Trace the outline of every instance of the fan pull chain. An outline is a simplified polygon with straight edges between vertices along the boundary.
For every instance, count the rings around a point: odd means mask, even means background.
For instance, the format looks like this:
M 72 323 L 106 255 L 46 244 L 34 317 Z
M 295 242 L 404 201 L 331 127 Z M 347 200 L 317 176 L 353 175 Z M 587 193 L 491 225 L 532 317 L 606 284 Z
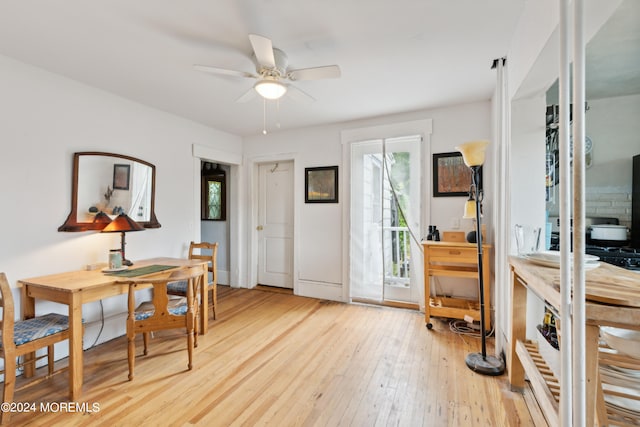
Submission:
M 265 135 L 267 134 L 266 125 L 266 100 L 267 99 L 263 98 L 263 135 Z
M 279 99 L 277 99 L 276 102 L 276 126 L 279 130 L 280 128 L 280 119 L 279 121 L 280 113 L 280 106 Z

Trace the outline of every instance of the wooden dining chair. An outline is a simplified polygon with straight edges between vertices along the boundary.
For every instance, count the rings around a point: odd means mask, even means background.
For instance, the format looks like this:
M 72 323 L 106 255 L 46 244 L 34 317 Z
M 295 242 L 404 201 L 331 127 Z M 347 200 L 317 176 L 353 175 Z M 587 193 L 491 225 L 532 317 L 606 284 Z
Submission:
M 0 306 L 2 313 L 0 318 L 2 335 L 0 347 L 0 353 L 4 361 L 4 375 L 3 398 L 3 405 L 12 402 L 15 390 L 16 376 L 16 368 L 23 367 L 28 363 L 33 363 L 47 356 L 48 368 L 47 375 L 33 380 L 21 387 L 20 389 L 32 386 L 46 379 L 63 370 L 54 371 L 54 344 L 69 339 L 69 327 L 68 316 L 52 313 L 21 321 L 15 321 L 15 314 L 13 297 L 11 289 L 6 277 L 5 273 L 0 273 Z M 21 363 L 16 363 L 16 359 L 28 353 L 32 353 L 41 348 L 47 348 L 47 354 Z M 1 424 L 9 423 L 11 411 L 2 411 Z
M 135 335 L 143 333 L 144 355 L 148 354 L 149 333 L 162 330 L 185 328 L 187 337 L 188 363 L 188 369 L 192 370 L 193 350 L 197 345 L 199 305 L 199 298 L 203 275 L 207 272 L 203 264 L 174 272 L 162 278 L 144 278 L 121 280 L 117 282 L 129 284 L 128 299 L 128 312 L 127 325 L 129 380 L 133 380 L 134 374 L 135 352 Z M 185 281 L 187 290 L 186 297 L 170 299 L 167 289 L 168 284 L 177 281 Z M 135 305 L 135 296 L 136 290 L 151 285 L 153 288 L 153 296 L 151 301 L 144 302 L 137 307 Z
M 211 306 L 213 318 L 215 320 L 217 316 L 217 257 L 218 243 L 210 243 L 206 242 L 196 243 L 191 240 L 189 250 L 189 259 L 205 260 L 209 262 L 208 270 L 211 274 L 211 279 L 208 283 L 208 291 L 212 291 L 212 302 Z M 168 293 L 172 295 L 186 296 L 186 282 L 180 281 L 181 282 L 170 283 L 168 287 Z M 207 315 L 205 312 L 203 315 Z

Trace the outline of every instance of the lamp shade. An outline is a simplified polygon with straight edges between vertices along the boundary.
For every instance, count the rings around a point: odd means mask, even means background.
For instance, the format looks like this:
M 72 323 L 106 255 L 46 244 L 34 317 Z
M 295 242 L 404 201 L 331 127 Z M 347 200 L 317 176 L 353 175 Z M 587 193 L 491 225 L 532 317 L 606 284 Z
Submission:
M 463 157 L 464 163 L 469 167 L 480 166 L 484 163 L 485 159 L 485 154 L 486 148 L 490 141 L 481 140 L 479 141 L 474 141 L 465 143 L 455 147 L 456 150 L 461 152 Z
M 475 219 L 476 217 L 476 210 L 475 201 L 471 196 L 466 202 L 464 208 L 464 213 L 463 218 L 466 219 Z
M 278 99 L 286 93 L 287 89 L 286 85 L 272 78 L 267 77 L 264 79 L 259 81 L 254 85 L 254 89 L 263 97 L 267 99 L 274 100 Z
M 95 224 L 99 224 L 103 227 L 107 225 L 112 221 L 110 217 L 105 213 L 102 210 L 95 215 L 93 222 Z
M 142 226 L 122 212 L 101 231 L 104 232 L 120 232 L 141 231 L 145 229 Z

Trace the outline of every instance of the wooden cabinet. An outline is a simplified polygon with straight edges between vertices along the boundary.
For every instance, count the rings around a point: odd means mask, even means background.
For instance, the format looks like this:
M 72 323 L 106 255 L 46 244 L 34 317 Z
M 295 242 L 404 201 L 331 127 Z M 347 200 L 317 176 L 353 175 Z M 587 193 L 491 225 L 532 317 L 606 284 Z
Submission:
M 480 305 L 479 300 L 473 300 L 457 298 L 452 295 L 439 295 L 431 292 L 432 278 L 437 276 L 467 278 L 478 279 L 478 256 L 476 244 L 461 242 L 426 241 L 422 243 L 424 248 L 424 270 L 425 320 L 427 327 L 431 329 L 431 316 L 459 319 L 469 316 L 476 320 L 480 320 Z M 485 314 L 485 326 L 487 330 L 491 330 L 490 305 L 490 271 L 489 262 L 491 245 L 485 244 L 483 248 L 483 265 Z

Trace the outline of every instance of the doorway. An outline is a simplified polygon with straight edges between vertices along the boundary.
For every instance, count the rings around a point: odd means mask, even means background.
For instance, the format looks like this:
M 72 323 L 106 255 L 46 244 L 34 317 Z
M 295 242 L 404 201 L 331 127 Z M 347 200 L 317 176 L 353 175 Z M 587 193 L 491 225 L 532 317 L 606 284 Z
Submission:
M 421 136 L 410 136 L 360 142 L 351 144 L 351 171 L 350 246 L 351 261 L 350 270 L 351 300 L 389 304 L 397 303 L 418 304 L 420 297 L 419 287 L 421 282 L 416 264 L 421 261 L 419 241 L 421 210 Z
M 293 181 L 294 161 L 279 161 L 258 165 L 259 188 L 258 195 L 258 223 L 257 227 L 258 239 L 258 284 L 283 288 L 293 289 L 293 248 L 294 188 Z

